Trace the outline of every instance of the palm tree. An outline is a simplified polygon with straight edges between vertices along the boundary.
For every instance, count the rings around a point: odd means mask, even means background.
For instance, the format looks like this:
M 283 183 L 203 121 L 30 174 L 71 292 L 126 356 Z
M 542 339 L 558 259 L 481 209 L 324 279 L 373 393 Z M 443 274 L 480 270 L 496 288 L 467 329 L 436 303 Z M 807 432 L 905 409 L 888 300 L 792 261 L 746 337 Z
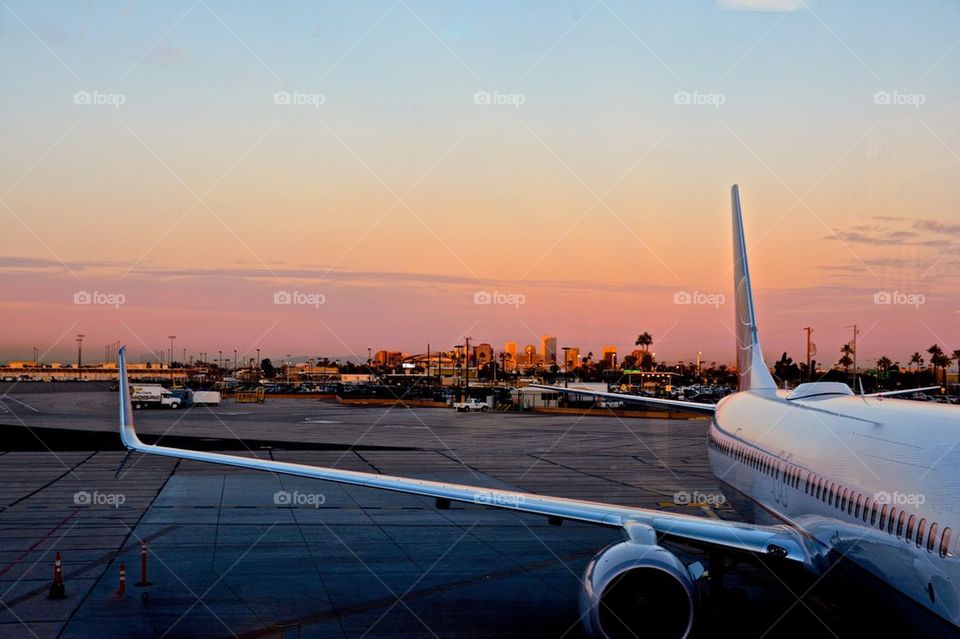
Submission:
M 853 360 L 848 354 L 844 353 L 840 359 L 838 360 L 838 364 L 843 367 L 845 374 L 849 374 L 849 367 L 853 364 Z
M 933 377 L 935 382 L 938 383 L 938 376 L 937 371 L 940 366 L 943 365 L 943 361 L 945 356 L 941 347 L 937 344 L 933 344 L 926 350 L 930 355 L 930 363 L 933 368 Z
M 842 356 L 838 362 L 844 369 L 845 374 L 849 374 L 849 368 L 853 363 L 852 355 L 854 354 L 854 349 L 850 343 L 844 343 L 841 347 Z
M 648 332 L 642 332 L 638 337 L 635 343 L 635 345 L 641 346 L 644 351 L 649 351 L 649 347 L 652 345 L 653 341 L 652 335 Z
M 916 353 L 912 354 L 909 362 L 910 365 L 916 365 L 918 371 L 920 366 L 922 366 L 924 362 L 924 358 L 922 356 L 919 352 L 914 352 Z
M 885 371 L 889 369 L 893 364 L 892 360 L 885 356 L 881 356 L 881 357 L 877 359 L 876 365 L 878 370 Z

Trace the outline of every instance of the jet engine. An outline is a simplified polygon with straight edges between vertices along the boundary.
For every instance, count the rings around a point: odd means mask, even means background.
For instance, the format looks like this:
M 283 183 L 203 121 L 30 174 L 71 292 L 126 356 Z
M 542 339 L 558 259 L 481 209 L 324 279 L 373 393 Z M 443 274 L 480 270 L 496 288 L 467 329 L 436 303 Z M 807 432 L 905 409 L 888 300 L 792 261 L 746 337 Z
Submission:
M 674 554 L 659 545 L 625 541 L 607 547 L 590 561 L 584 575 L 580 600 L 582 619 L 590 636 L 606 639 L 618 639 L 622 637 L 685 638 L 691 634 L 700 600 L 699 591 L 695 583 L 701 571 L 688 569 Z

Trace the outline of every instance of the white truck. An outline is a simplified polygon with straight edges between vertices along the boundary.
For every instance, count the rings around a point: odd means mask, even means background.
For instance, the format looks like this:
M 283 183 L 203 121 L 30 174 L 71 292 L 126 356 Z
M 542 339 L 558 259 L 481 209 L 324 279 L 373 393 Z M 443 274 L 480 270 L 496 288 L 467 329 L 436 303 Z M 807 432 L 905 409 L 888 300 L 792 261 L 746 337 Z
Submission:
M 182 398 L 160 385 L 133 385 L 131 388 L 131 401 L 134 409 L 138 410 L 146 408 L 150 408 L 167 407 L 175 409 L 179 408 L 183 402 Z
M 192 405 L 206 405 L 219 406 L 221 402 L 221 393 L 218 391 L 204 391 L 196 390 L 192 392 Z
M 453 403 L 453 408 L 460 412 L 483 411 L 487 411 L 488 407 L 487 403 L 481 401 L 473 398 L 467 398 L 465 401 Z

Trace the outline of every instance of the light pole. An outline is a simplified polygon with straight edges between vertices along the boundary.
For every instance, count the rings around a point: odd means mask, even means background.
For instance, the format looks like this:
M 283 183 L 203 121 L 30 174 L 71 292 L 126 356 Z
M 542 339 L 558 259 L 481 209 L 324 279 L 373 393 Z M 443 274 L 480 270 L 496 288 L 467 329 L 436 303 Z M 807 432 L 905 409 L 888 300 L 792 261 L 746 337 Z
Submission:
M 82 345 L 85 334 L 76 334 L 76 341 L 78 345 L 78 379 L 82 379 Z
M 234 354 L 233 365 L 233 370 L 235 371 L 237 367 L 237 349 L 233 349 Z
M 565 346 L 561 350 L 563 351 L 564 357 L 563 367 L 564 383 L 564 388 L 568 387 L 568 367 L 569 363 L 568 354 L 571 347 Z
M 465 368 L 464 366 L 465 377 L 463 401 L 467 400 L 469 388 L 469 378 L 470 356 L 470 343 L 471 337 L 465 336 L 464 358 Z
M 290 379 L 290 364 L 291 364 L 290 360 L 291 354 L 286 354 L 286 360 L 285 364 L 286 374 L 286 381 L 289 385 Z
M 701 368 L 702 364 L 701 360 L 702 352 L 698 351 L 697 356 L 697 371 L 698 379 L 701 384 L 703 383 L 702 379 L 702 375 Z

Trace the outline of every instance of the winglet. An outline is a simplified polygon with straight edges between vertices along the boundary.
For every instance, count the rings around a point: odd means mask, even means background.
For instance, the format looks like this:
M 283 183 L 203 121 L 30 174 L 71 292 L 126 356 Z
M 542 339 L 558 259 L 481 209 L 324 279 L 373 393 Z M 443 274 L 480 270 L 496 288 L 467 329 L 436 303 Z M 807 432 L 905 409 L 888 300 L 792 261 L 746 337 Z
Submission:
M 137 450 L 145 446 L 136 435 L 126 362 L 126 346 L 122 346 L 118 352 L 119 377 L 118 381 L 119 399 L 119 427 L 121 439 L 125 447 L 130 450 Z
M 734 285 L 736 308 L 737 365 L 741 391 L 756 390 L 776 390 L 777 386 L 765 364 L 759 341 L 751 286 L 738 185 L 733 185 L 731 190 L 733 231 L 734 265 Z

